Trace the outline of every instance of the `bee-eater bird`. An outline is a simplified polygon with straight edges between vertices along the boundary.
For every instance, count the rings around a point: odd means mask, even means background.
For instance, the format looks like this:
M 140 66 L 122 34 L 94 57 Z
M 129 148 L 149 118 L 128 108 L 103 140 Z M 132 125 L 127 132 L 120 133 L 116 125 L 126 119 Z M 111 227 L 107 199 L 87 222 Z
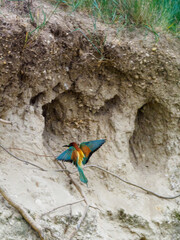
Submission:
M 68 147 L 68 149 L 66 150 L 55 159 L 73 163 L 77 168 L 79 172 L 80 178 L 80 179 L 82 182 L 87 184 L 88 181 L 82 169 L 82 164 L 85 165 L 89 160 L 89 159 L 93 153 L 99 149 L 105 142 L 105 139 L 100 139 L 102 140 L 97 140 L 86 142 L 82 142 L 79 147 L 77 143 L 73 142 L 68 145 L 64 145 L 63 147 Z

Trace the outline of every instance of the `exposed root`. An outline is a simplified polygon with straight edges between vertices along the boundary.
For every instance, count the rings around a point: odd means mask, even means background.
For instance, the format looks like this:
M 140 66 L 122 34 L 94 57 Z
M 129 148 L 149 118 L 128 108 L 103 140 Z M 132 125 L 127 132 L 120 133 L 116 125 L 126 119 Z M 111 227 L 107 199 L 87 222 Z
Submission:
M 0 147 L 6 152 L 14 158 L 19 161 L 24 163 L 28 165 L 30 165 L 38 169 L 39 170 L 47 172 L 47 171 L 50 172 L 50 171 L 57 172 L 62 172 L 66 171 L 70 173 L 71 173 L 69 170 L 65 169 L 58 169 L 48 170 L 41 167 L 28 161 L 27 161 L 16 156 L 9 151 L 6 149 L 8 148 L 6 148 L 0 144 Z M 46 156 L 44 155 L 38 155 L 41 156 Z
M 24 163 L 35 167 L 42 171 L 46 171 L 46 170 L 39 166 L 35 164 L 29 162 L 25 160 L 21 159 L 17 157 L 13 154 L 10 152 L 4 147 L 0 144 L 0 147 L 10 155 L 19 161 L 20 161 Z
M 140 186 L 130 182 L 123 179 L 117 175 L 99 166 L 95 165 L 88 165 L 83 168 L 93 167 L 101 170 L 117 178 L 123 182 L 127 184 L 140 189 L 144 191 L 148 194 L 150 194 L 162 199 L 174 199 L 180 197 L 180 194 L 179 194 L 175 196 L 163 196 L 158 194 L 154 192 L 144 188 Z
M 0 194 L 6 199 L 8 203 L 16 209 L 23 217 L 30 226 L 38 233 L 41 240 L 45 240 L 43 230 L 34 220 L 24 208 L 17 203 L 9 196 L 7 192 L 4 188 L 0 186 Z

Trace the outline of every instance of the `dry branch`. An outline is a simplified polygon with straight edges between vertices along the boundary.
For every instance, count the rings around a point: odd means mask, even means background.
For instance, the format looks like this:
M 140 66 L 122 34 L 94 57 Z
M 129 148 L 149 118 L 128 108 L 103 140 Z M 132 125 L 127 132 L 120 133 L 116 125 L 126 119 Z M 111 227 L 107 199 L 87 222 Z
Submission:
M 84 201 L 84 197 L 83 199 L 81 199 L 77 201 L 70 203 L 62 205 L 51 210 L 43 214 L 42 215 L 42 216 L 47 215 L 59 209 L 67 206 L 71 206 L 80 202 Z
M 39 235 L 41 240 L 42 240 L 46 239 L 44 238 L 44 234 L 42 229 L 34 220 L 28 213 L 24 208 L 17 203 L 9 196 L 7 192 L 4 188 L 0 186 L 0 194 L 6 199 L 8 203 L 16 209 L 23 217 L 26 221 Z

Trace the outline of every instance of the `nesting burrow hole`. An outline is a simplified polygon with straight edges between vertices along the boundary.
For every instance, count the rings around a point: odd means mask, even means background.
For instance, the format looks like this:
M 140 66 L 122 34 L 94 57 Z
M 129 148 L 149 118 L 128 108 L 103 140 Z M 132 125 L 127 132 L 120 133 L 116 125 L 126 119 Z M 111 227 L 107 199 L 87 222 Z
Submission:
M 135 123 L 135 128 L 132 136 L 129 141 L 130 151 L 131 160 L 134 166 L 140 168 L 148 170 L 158 171 L 163 168 L 165 168 L 168 156 L 168 146 L 167 148 L 168 142 L 168 128 L 169 130 L 171 120 L 170 115 L 166 108 L 161 104 L 155 101 L 150 101 L 152 102 L 147 103 L 138 109 L 136 118 Z

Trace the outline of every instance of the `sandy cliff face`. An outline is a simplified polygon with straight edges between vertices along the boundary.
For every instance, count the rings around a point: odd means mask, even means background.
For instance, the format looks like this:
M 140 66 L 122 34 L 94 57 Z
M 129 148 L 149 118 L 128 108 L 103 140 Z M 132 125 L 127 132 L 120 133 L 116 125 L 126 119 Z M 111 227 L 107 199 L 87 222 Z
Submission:
M 44 172 L 17 161 L 1 149 L 0 168 L 0 182 L 17 202 L 29 210 L 30 214 L 37 220 L 41 226 L 52 230 L 46 230 L 46 239 L 68 239 L 83 212 L 85 206 L 82 202 L 72 206 L 71 210 L 67 207 L 60 209 L 49 216 L 41 217 L 41 214 L 61 205 L 82 199 L 68 177 L 63 172 L 57 173 L 52 170 L 57 168 L 54 157 L 64 150 L 61 146 L 73 141 L 78 142 L 103 138 L 107 139 L 106 144 L 92 156 L 90 163 L 99 165 L 115 173 L 125 179 L 140 185 L 162 195 L 175 195 L 179 193 L 180 177 L 180 104 L 179 41 L 167 36 L 161 36 L 158 42 L 154 41 L 154 36 L 149 33 L 146 37 L 143 32 L 138 31 L 130 33 L 123 32 L 117 36 L 115 31 L 97 23 L 99 31 L 93 34 L 93 26 L 89 22 L 88 17 L 76 14 L 70 16 L 65 12 L 60 10 L 50 18 L 49 23 L 25 44 L 25 34 L 33 29 L 25 12 L 18 12 L 11 2 L 2 8 L 3 13 L 0 17 L 0 106 L 1 118 L 12 121 L 13 125 L 7 125 L 0 123 L 1 134 L 0 143 L 7 148 L 17 156 L 41 166 L 50 171 Z M 180 240 L 180 199 L 168 200 L 162 199 L 149 195 L 142 191 L 127 185 L 110 175 L 99 170 L 88 168 L 84 170 L 89 182 L 88 188 L 82 184 L 77 173 L 72 175 L 81 187 L 91 205 L 97 206 L 99 210 L 90 208 L 80 230 L 74 239 L 153 240 Z M 37 235 L 26 223 L 19 214 L 1 198 L 0 213 L 0 239 L 39 239 Z M 50 11 L 52 6 L 43 3 L 44 11 Z M 36 2 L 31 9 L 36 10 L 40 3 Z M 68 162 L 65 166 L 70 170 L 75 170 Z M 47 156 L 40 156 L 32 153 L 42 154 Z

